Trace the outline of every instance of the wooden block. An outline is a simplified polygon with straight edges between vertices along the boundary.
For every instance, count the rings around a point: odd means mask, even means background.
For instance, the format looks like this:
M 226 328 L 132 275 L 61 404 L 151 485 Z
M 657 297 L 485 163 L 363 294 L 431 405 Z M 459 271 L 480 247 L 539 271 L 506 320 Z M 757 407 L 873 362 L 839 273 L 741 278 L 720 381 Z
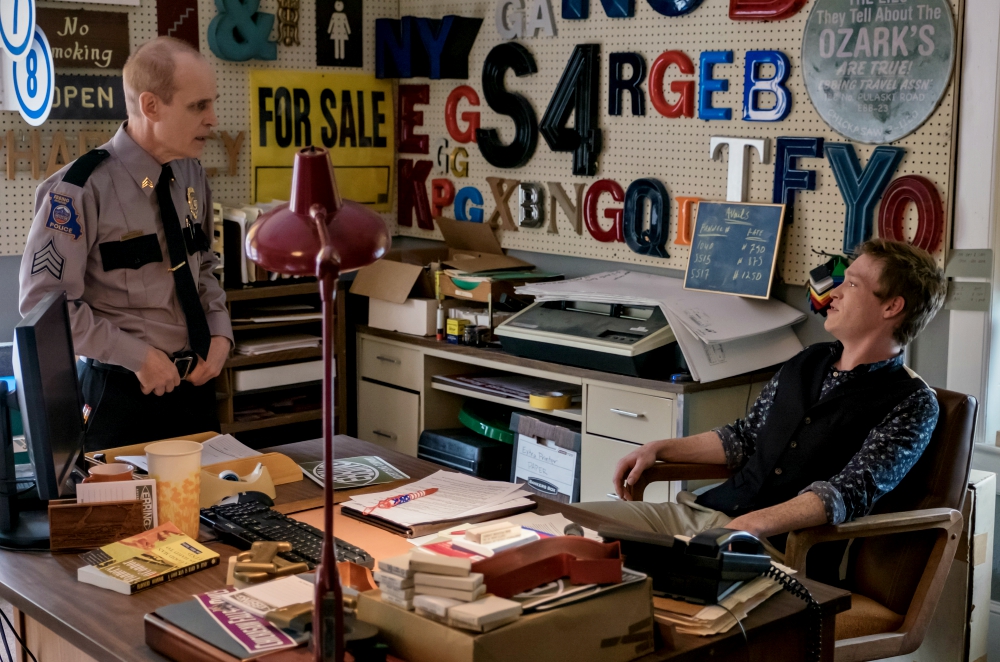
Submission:
M 86 549 L 100 547 L 143 532 L 143 513 L 142 504 L 139 500 L 117 502 L 77 504 L 74 499 L 50 501 L 48 510 L 50 529 L 50 550 L 55 551 L 65 549 Z

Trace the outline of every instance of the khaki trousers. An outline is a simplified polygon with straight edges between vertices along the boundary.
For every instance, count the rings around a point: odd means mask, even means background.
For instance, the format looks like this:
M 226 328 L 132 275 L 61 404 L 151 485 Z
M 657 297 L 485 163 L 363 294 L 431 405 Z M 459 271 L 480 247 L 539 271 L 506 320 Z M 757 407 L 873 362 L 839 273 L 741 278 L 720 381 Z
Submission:
M 690 537 L 709 529 L 725 527 L 733 519 L 724 513 L 700 505 L 695 502 L 696 495 L 689 492 L 679 492 L 676 503 L 652 503 L 632 501 L 622 501 L 590 502 L 574 504 L 578 507 L 593 513 L 613 520 L 623 525 L 643 531 L 658 533 L 674 536 L 678 535 Z M 784 554 L 771 545 L 766 539 L 761 539 L 764 546 L 773 559 L 779 562 L 784 562 Z

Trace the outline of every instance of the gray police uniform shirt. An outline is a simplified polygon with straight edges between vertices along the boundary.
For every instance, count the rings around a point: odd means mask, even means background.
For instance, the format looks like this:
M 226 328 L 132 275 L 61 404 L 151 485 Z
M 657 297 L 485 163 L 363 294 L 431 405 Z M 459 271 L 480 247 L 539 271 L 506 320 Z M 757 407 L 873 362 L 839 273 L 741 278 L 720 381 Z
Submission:
M 162 166 L 127 134 L 124 123 L 110 142 L 100 147 L 110 153 L 94 170 L 82 187 L 63 181 L 71 163 L 44 181 L 36 191 L 35 212 L 20 270 L 19 310 L 24 316 L 51 290 L 66 290 L 76 353 L 136 372 L 141 368 L 150 345 L 170 355 L 190 348 L 185 318 L 176 290 L 155 192 Z M 200 223 L 206 238 L 214 233 L 211 195 L 204 170 L 197 159 L 181 159 L 169 162 L 175 177 L 170 190 L 181 226 L 187 231 L 187 223 Z M 225 304 L 225 293 L 213 272 L 219 262 L 210 249 L 189 254 L 184 268 L 191 268 L 212 336 L 234 337 Z

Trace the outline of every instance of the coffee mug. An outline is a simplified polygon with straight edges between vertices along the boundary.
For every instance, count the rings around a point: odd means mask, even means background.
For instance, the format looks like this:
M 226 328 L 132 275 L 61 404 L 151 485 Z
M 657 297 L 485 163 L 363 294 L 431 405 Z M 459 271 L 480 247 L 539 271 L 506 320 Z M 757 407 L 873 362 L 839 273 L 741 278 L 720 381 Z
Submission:
M 86 483 L 93 483 L 123 481 L 128 481 L 133 479 L 134 468 L 131 464 L 114 462 L 106 464 L 91 466 L 88 472 L 90 474 L 81 482 Z
M 194 441 L 175 440 L 152 443 L 145 447 L 149 477 L 157 481 L 157 496 L 158 520 L 161 525 L 170 522 L 191 538 L 197 539 L 199 528 L 200 504 L 200 477 L 202 444 Z

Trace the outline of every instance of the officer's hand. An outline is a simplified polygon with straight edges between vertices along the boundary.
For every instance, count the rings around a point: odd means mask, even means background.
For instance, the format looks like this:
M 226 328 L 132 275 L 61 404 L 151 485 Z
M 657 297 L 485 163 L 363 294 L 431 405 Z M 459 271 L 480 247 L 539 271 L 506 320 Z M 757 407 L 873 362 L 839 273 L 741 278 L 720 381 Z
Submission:
M 646 444 L 619 460 L 614 470 L 613 483 L 616 493 L 621 499 L 632 501 L 631 487 L 635 485 L 642 473 L 656 462 L 656 444 Z
M 180 384 L 180 376 L 173 362 L 163 351 L 150 347 L 147 352 L 143 365 L 136 374 L 140 382 L 142 393 L 147 394 L 154 393 L 158 396 L 171 392 L 174 388 Z
M 231 344 L 229 338 L 222 336 L 212 336 L 207 359 L 199 360 L 195 367 L 189 374 L 186 379 L 196 386 L 200 386 L 219 375 L 229 355 Z

